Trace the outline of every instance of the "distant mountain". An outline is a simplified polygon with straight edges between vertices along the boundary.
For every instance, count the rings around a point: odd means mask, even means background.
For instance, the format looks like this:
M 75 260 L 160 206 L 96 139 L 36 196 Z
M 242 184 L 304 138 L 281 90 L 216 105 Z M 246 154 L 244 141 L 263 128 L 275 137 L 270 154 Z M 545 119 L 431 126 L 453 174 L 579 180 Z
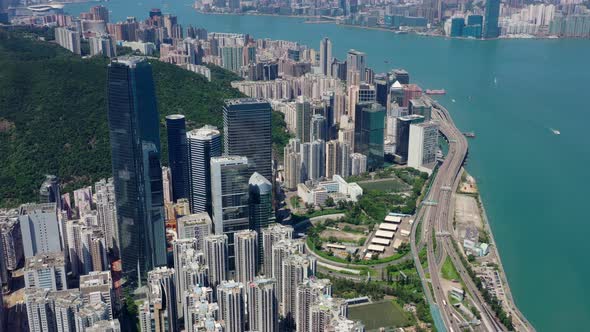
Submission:
M 56 174 L 62 179 L 62 192 L 69 191 L 111 175 L 110 153 L 106 106 L 106 79 L 108 59 L 99 58 L 83 59 L 50 42 L 38 40 L 39 32 L 31 33 L 23 31 L 0 29 L 0 206 L 14 206 L 24 202 L 37 200 L 39 188 L 45 174 Z M 218 67 L 212 67 L 212 82 L 208 82 L 203 76 L 154 60 L 152 64 L 161 120 L 161 132 L 163 153 L 162 162 L 167 163 L 165 116 L 174 113 L 181 113 L 186 116 L 189 130 L 207 124 L 222 126 L 222 105 L 224 99 L 242 96 L 240 92 L 232 88 L 229 83 L 239 77 L 234 74 Z M 275 113 L 273 117 L 273 139 L 276 144 L 275 150 L 281 151 L 288 137 L 281 114 Z

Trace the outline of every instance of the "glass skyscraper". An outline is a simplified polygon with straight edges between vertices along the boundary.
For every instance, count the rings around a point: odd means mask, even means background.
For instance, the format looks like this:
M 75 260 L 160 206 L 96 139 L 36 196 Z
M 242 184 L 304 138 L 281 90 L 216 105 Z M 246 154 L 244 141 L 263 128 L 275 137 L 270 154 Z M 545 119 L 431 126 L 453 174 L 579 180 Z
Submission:
M 107 91 L 108 95 L 108 117 L 114 182 L 120 243 L 119 253 L 122 260 L 122 272 L 127 281 L 134 285 L 138 278 L 146 279 L 148 271 L 157 266 L 166 265 L 166 244 L 164 224 L 163 189 L 160 155 L 159 120 L 151 66 L 144 58 L 136 57 L 114 59 L 108 67 Z
M 262 264 L 263 258 L 263 242 L 262 229 L 266 228 L 275 221 L 272 203 L 272 185 L 270 181 L 258 173 L 254 173 L 249 180 L 249 207 L 250 229 L 255 230 L 258 234 L 258 262 Z
M 187 147 L 185 115 L 175 114 L 166 116 L 166 121 L 168 144 L 168 157 L 172 180 L 172 191 L 173 201 L 175 202 L 180 198 L 188 198 L 189 193 L 188 186 L 188 170 Z
M 497 38 L 500 34 L 498 23 L 499 18 L 500 6 L 500 0 L 486 0 L 485 9 L 484 23 L 483 32 L 483 39 Z
M 225 155 L 242 156 L 247 157 L 251 172 L 257 172 L 272 182 L 273 177 L 272 170 L 272 130 L 271 126 L 272 122 L 272 109 L 269 103 L 261 99 L 245 98 L 237 99 L 226 100 L 223 110 L 224 132 L 224 151 Z
M 190 209 L 192 213 L 206 212 L 210 215 L 212 214 L 211 199 L 211 181 L 210 162 L 212 157 L 218 157 L 222 155 L 222 150 L 221 135 L 215 126 L 204 126 L 201 128 L 193 130 L 187 133 L 189 169 L 189 197 Z
M 367 166 L 369 170 L 373 170 L 382 167 L 384 162 L 384 134 L 386 110 L 383 106 L 375 102 L 357 104 L 357 108 L 355 114 L 357 121 L 355 121 L 355 129 L 358 125 L 356 140 L 355 145 L 355 151 L 363 154 L 367 156 Z

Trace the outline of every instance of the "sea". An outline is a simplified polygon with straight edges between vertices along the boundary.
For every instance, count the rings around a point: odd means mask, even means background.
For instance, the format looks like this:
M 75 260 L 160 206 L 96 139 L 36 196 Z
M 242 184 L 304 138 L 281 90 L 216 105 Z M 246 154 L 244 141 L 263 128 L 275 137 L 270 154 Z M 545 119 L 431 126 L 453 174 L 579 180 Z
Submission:
M 411 81 L 426 89 L 446 89 L 447 95 L 437 97 L 449 110 L 461 130 L 475 133 L 476 137 L 469 140 L 469 153 L 466 168 L 477 179 L 509 283 L 517 305 L 538 331 L 590 331 L 590 213 L 583 205 L 590 204 L 590 45 L 590 40 L 533 39 L 463 40 L 413 35 L 399 35 L 391 32 L 328 24 L 305 24 L 304 19 L 277 16 L 209 15 L 196 13 L 190 1 L 126 0 L 111 0 L 99 3 L 109 8 L 112 22 L 120 21 L 131 15 L 143 21 L 151 8 L 161 8 L 163 12 L 177 15 L 180 24 L 206 28 L 209 32 L 230 32 L 247 33 L 256 38 L 270 38 L 296 41 L 318 49 L 320 38 L 329 37 L 333 45 L 333 56 L 344 60 L 348 49 L 356 49 L 366 53 L 368 64 L 377 72 L 385 72 L 397 67 L 409 70 Z M 74 16 L 99 2 L 67 4 L 65 10 Z

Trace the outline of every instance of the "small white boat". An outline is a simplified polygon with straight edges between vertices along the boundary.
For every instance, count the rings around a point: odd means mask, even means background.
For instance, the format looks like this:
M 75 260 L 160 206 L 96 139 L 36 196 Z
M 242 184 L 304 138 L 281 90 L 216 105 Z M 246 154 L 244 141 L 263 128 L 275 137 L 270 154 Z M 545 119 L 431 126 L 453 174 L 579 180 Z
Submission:
M 452 99 L 452 102 L 455 103 L 457 101 L 454 99 Z
M 561 134 L 560 131 L 552 128 L 550 128 L 551 132 L 555 135 L 559 135 Z

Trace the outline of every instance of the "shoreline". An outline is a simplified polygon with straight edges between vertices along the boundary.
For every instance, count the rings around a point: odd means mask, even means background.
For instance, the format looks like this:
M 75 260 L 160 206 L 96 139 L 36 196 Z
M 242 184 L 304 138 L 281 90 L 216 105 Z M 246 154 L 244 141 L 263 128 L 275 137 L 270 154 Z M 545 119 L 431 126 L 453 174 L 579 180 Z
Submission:
M 491 248 L 494 252 L 497 262 L 506 300 L 509 302 L 508 306 L 510 309 L 511 316 L 519 321 L 519 325 L 523 325 L 530 330 L 535 331 L 534 326 L 527 320 L 525 316 L 520 310 L 514 299 L 507 276 L 504 269 L 501 257 L 493 232 L 491 225 L 489 221 L 479 186 L 477 186 L 477 195 L 476 199 L 478 203 L 482 219 L 483 227 L 489 236 Z M 463 171 L 467 176 L 471 176 L 475 180 L 475 184 L 477 185 L 477 181 L 475 177 L 468 172 L 464 166 Z

